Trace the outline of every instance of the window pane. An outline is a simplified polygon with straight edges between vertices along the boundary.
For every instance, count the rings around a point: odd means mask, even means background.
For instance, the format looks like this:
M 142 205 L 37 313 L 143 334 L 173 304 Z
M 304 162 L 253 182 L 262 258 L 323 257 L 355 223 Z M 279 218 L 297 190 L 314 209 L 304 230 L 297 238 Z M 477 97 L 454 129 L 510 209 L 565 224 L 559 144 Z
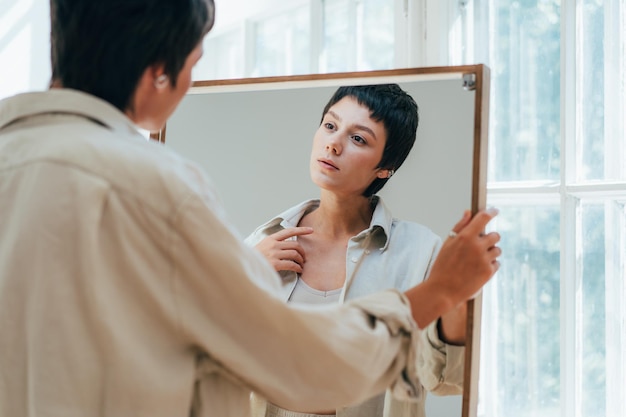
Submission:
M 324 0 L 324 25 L 323 50 L 320 65 L 320 72 L 334 72 L 375 70 L 392 68 L 394 61 L 394 0 Z
M 541 204 L 530 206 L 506 207 L 501 204 L 495 204 L 501 209 L 494 226 L 502 236 L 500 246 L 503 251 L 500 270 L 495 278 L 485 289 L 483 316 L 479 401 L 478 415 L 488 417 L 511 416 L 558 416 L 560 389 L 560 324 L 559 320 L 560 298 L 559 276 L 560 272 L 560 217 L 558 204 L 551 205 Z
M 253 76 L 270 76 L 283 75 L 306 74 L 310 72 L 310 20 L 308 7 L 298 7 L 297 9 L 258 21 L 255 25 L 255 51 Z
M 579 315 L 581 319 L 579 337 L 581 347 L 578 358 L 581 368 L 579 389 L 581 393 L 582 416 L 586 417 L 621 416 L 626 414 L 626 323 L 624 319 L 626 315 L 626 270 L 625 266 L 626 248 L 626 216 L 624 201 L 610 200 L 606 202 L 584 202 L 580 204 L 581 220 L 582 286 L 582 296 L 579 302 Z
M 578 52 L 579 79 L 581 95 L 577 100 L 579 100 L 580 146 L 579 153 L 580 163 L 579 179 L 586 180 L 603 179 L 605 170 L 605 130 L 604 93 L 605 89 L 604 76 L 604 9 L 602 0 L 583 0 L 579 6 L 582 10 L 578 13 L 580 20 L 578 27 L 580 42 Z
M 199 80 L 219 79 L 234 78 L 240 78 L 245 76 L 244 53 L 244 45 L 243 41 L 242 30 L 232 30 L 215 36 L 211 33 L 206 37 L 203 45 L 204 51 L 203 57 L 198 61 L 193 71 L 193 80 Z
M 358 3 L 357 12 L 357 32 L 359 35 L 357 42 L 358 60 L 356 69 L 360 71 L 385 69 L 392 68 L 394 60 L 394 0 L 364 0 Z
M 560 58 L 560 0 L 476 0 L 477 37 L 489 46 L 481 46 L 481 42 L 474 46 L 476 62 L 486 62 L 491 68 L 491 85 L 490 168 L 489 181 L 548 180 L 560 180 L 560 77 L 561 73 Z
M 322 57 L 320 64 L 320 68 L 321 72 L 344 72 L 355 67 L 356 57 L 355 49 L 353 46 L 355 43 L 355 19 L 350 12 L 351 0 L 326 0 L 324 3 L 324 39 Z
M 605 180 L 626 180 L 626 169 L 623 162 L 626 158 L 626 132 L 625 127 L 626 107 L 626 4 L 623 0 L 584 0 L 578 5 L 577 48 L 577 111 L 578 115 L 577 168 L 576 179 L 580 181 Z
M 606 290 L 607 297 L 606 306 L 606 329 L 607 382 L 606 386 L 607 392 L 607 408 L 609 415 L 626 416 L 626 197 L 608 204 L 606 217 L 607 235 L 606 243 L 607 247 Z
M 605 231 L 604 204 L 586 204 L 582 203 L 581 208 L 582 289 L 579 307 L 581 320 L 579 334 L 581 349 L 577 353 L 581 368 L 580 380 L 582 399 L 581 397 L 582 410 L 581 417 L 602 417 L 606 415 L 606 355 L 605 348 L 606 344 L 605 321 Z

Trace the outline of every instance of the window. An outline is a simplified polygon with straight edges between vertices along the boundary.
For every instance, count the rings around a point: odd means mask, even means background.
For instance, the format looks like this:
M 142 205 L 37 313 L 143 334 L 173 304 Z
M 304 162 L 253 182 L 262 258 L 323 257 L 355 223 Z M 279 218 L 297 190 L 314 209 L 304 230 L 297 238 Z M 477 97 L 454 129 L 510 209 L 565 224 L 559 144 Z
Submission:
M 491 98 L 488 203 L 502 210 L 493 226 L 502 234 L 503 263 L 497 278 L 485 288 L 481 358 L 479 416 L 597 417 L 626 416 L 626 128 L 626 4 L 621 0 L 312 0 L 299 3 L 298 42 L 283 13 L 295 13 L 295 9 L 248 17 L 238 31 L 246 41 L 236 58 L 249 63 L 241 76 L 294 74 L 300 71 L 325 72 L 482 63 L 491 67 Z M 261 38 L 280 46 L 270 50 L 252 39 L 255 33 L 262 33 Z M 274 19 L 285 19 L 271 31 L 257 32 Z
M 465 34 L 465 43 L 453 59 L 487 63 L 492 70 L 488 204 L 502 209 L 495 226 L 503 237 L 502 269 L 485 290 L 483 318 L 479 416 L 626 416 L 626 228 L 625 121 L 626 73 L 626 4 L 620 0 L 477 0 L 460 2 L 458 30 Z
M 217 26 L 207 37 L 204 45 L 206 53 L 194 70 L 194 79 L 198 80 L 286 75 L 385 69 L 393 68 L 397 61 L 404 59 L 397 51 L 396 29 L 406 18 L 397 0 L 302 0 L 277 4 L 272 0 L 257 2 L 257 10 L 247 13 L 242 11 L 247 0 L 240 0 L 240 7 L 224 10 L 226 25 Z
M 309 52 L 312 43 L 311 37 L 309 8 L 305 6 L 292 8 L 281 13 L 257 20 L 252 22 L 253 32 L 253 57 L 252 76 L 260 76 L 280 74 L 305 74 L 310 72 L 310 58 Z
M 50 41 L 49 2 L 40 0 L 15 0 L 0 2 L 0 62 L 4 63 L 0 67 L 0 99 L 19 93 L 27 91 L 46 89 L 49 84 L 51 71 L 50 66 Z

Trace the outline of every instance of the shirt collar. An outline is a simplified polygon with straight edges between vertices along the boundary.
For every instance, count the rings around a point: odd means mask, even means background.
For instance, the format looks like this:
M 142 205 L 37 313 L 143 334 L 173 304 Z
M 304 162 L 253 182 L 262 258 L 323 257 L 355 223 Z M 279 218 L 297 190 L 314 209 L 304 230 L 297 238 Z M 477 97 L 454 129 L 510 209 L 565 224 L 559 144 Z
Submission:
M 383 230 L 384 236 L 380 241 L 380 249 L 384 250 L 387 248 L 393 222 L 393 217 L 391 212 L 379 196 L 373 196 L 376 202 L 376 206 L 373 214 L 372 219 L 369 230 L 373 230 L 377 227 Z
M 376 204 L 369 228 L 358 234 L 355 238 L 360 239 L 364 238 L 380 229 L 383 232 L 381 238 L 373 240 L 378 243 L 380 250 L 385 250 L 388 244 L 391 229 L 393 221 L 393 217 L 391 212 L 378 195 L 373 197 Z M 284 228 L 297 226 L 300 220 L 306 212 L 318 207 L 320 202 L 319 199 L 312 199 L 303 202 L 283 212 L 270 221 L 269 224 L 279 224 Z
M 81 91 L 69 89 L 51 89 L 47 91 L 24 93 L 0 101 L 0 129 L 19 120 L 38 115 L 66 113 L 81 116 L 92 120 L 116 132 L 136 133 L 139 129 L 126 115 L 106 101 Z

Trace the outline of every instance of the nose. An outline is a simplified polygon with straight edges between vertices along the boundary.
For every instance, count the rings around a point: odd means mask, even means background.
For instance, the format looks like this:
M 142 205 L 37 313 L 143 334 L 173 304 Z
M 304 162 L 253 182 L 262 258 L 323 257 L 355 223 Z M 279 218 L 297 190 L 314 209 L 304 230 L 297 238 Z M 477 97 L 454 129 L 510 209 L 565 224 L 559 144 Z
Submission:
M 335 140 L 331 140 L 327 143 L 325 148 L 327 152 L 332 153 L 338 156 L 341 152 L 341 147 L 339 143 Z

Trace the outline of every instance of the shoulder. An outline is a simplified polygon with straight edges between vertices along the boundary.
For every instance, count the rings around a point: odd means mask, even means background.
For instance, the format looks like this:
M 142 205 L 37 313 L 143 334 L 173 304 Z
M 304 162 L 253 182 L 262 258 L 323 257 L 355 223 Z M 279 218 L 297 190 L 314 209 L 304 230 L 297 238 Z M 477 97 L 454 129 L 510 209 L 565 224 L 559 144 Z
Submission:
M 195 194 L 206 197 L 215 198 L 213 186 L 208 176 L 200 166 L 193 162 L 184 158 L 160 143 L 135 137 L 117 138 L 118 142 L 106 149 L 111 163 L 115 164 L 117 172 L 111 174 L 109 178 L 123 191 L 134 195 L 148 203 L 157 196 L 165 198 L 159 204 L 176 202 L 191 194 Z
M 376 205 L 373 215 L 371 225 L 379 227 L 386 236 L 387 241 L 387 245 L 397 242 L 406 245 L 422 245 L 438 247 L 441 241 L 438 235 L 433 232 L 430 228 L 422 224 L 411 221 L 399 219 L 394 216 L 381 197 L 376 196 Z
M 182 202 L 191 197 L 196 196 L 201 199 L 217 200 L 216 192 L 210 180 L 201 168 L 193 162 L 183 158 L 160 143 L 149 140 L 137 132 L 112 132 L 106 129 L 86 128 L 85 135 L 74 135 L 59 143 L 47 154 L 83 177 L 89 177 L 106 184 L 110 191 L 123 200 L 168 217 L 173 215 Z
M 392 222 L 389 239 L 392 242 L 397 242 L 409 245 L 417 245 L 420 247 L 431 247 L 435 248 L 441 245 L 441 238 L 429 228 L 426 226 L 415 222 L 404 220 L 394 218 Z
M 83 190 L 82 195 L 99 195 L 104 204 L 112 199 L 118 202 L 121 209 L 132 210 L 138 214 L 148 211 L 170 217 L 182 200 L 193 194 L 214 200 L 215 192 L 211 183 L 200 168 L 191 162 L 182 158 L 162 144 L 149 140 L 143 136 L 126 116 L 108 103 L 80 92 L 59 90 L 24 95 L 3 102 L 0 106 L 10 109 L 0 117 L 0 124 L 5 123 L 0 138 L 0 150 L 4 157 L 1 162 L 3 169 L 7 170 L 31 167 L 30 172 L 39 172 L 46 176 L 47 184 L 63 181 Z

